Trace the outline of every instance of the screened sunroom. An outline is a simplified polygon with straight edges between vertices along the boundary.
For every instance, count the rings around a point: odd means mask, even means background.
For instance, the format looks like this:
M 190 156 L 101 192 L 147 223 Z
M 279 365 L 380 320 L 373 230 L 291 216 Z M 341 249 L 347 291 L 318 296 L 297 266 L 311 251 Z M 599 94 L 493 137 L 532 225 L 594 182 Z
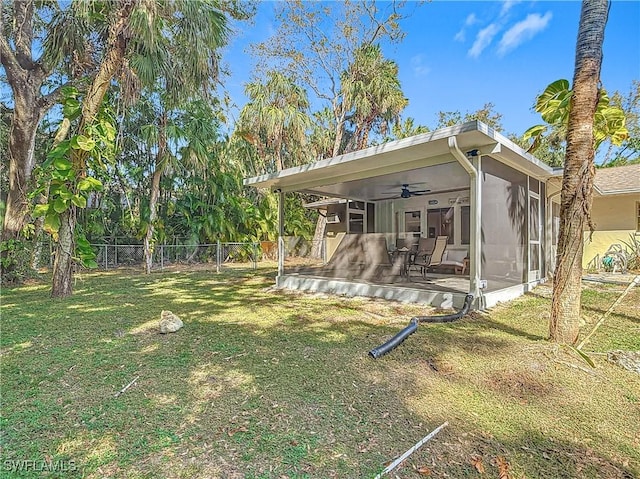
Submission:
M 259 188 L 268 188 L 279 193 L 278 287 L 337 294 L 367 296 L 439 305 L 449 302 L 459 306 L 468 292 L 474 295 L 476 308 L 484 308 L 519 295 L 545 279 L 554 249 L 553 215 L 559 212 L 553 206 L 559 187 L 558 173 L 482 123 L 469 122 L 271 174 L 246 179 L 245 184 Z M 321 245 L 303 247 L 303 242 L 283 235 L 286 218 L 285 196 L 292 192 L 310 193 L 322 198 L 306 206 L 318 210 L 327 223 Z

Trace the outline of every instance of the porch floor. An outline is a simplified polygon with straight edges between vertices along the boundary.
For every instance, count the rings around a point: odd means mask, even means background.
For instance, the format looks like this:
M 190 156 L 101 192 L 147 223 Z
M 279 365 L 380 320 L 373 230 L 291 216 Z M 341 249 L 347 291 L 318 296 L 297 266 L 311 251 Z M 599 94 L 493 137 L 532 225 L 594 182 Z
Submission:
M 466 294 L 471 291 L 469 275 L 429 273 L 423 278 L 419 271 L 411 270 L 408 276 L 399 274 L 398 268 L 363 267 L 359 269 L 351 268 L 345 269 L 324 267 L 320 265 L 313 266 L 307 265 L 286 266 L 284 274 L 277 279 L 277 286 L 281 288 L 350 296 L 374 297 L 403 302 L 429 304 L 439 307 L 450 307 L 452 301 L 454 307 L 462 307 Z M 488 281 L 488 288 L 483 290 L 480 297 L 474 303 L 474 308 L 483 309 L 519 296 L 533 287 L 538 282 L 523 284 L 505 279 L 493 279 Z
M 321 267 L 308 267 L 295 267 L 285 268 L 285 276 L 303 276 L 310 279 L 346 281 L 372 285 L 380 285 L 442 292 L 465 293 L 469 291 L 470 283 L 468 275 L 459 275 L 428 273 L 424 279 L 419 271 L 410 271 L 408 277 L 387 269 L 382 269 L 374 273 L 370 270 L 358 271 L 351 269 L 334 269 L 328 270 Z

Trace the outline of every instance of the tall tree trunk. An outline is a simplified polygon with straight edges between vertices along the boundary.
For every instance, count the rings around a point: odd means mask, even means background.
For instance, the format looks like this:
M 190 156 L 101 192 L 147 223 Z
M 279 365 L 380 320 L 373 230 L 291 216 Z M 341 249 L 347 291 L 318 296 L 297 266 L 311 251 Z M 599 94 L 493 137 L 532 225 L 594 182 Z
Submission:
M 154 246 L 153 241 L 154 229 L 154 224 L 157 218 L 157 206 L 160 190 L 160 182 L 162 174 L 162 168 L 157 162 L 152 178 L 149 207 L 149 221 L 144 240 L 145 269 L 147 274 L 151 272 L 153 260 L 153 252 Z
M 567 135 L 567 147 L 561 197 L 560 225 L 550 322 L 550 339 L 558 343 L 573 344 L 577 341 L 580 323 L 583 234 L 586 226 L 591 227 L 590 212 L 595 171 L 594 160 L 595 155 L 593 125 L 598 98 L 604 33 L 608 15 L 608 0 L 583 0 L 576 51 L 574 79 Z
M 53 272 L 53 277 L 51 297 L 58 298 L 62 298 L 70 296 L 72 292 L 73 259 L 75 248 L 75 236 L 74 236 L 76 220 L 76 207 L 72 205 L 71 207 L 60 215 L 61 224 L 58 233 L 58 240 L 56 245 Z
M 335 157 L 341 153 L 340 149 L 341 149 L 342 142 L 344 131 L 345 116 L 346 114 L 344 110 L 344 105 L 345 104 L 341 103 L 333 108 L 335 121 L 336 122 L 335 127 L 335 136 L 334 143 L 332 151 L 332 156 Z
M 5 69 L 7 81 L 12 89 L 14 106 L 9 134 L 9 188 L 1 240 L 18 239 L 26 222 L 29 209 L 27 194 L 32 171 L 35 165 L 34 152 L 37 127 L 44 114 L 56 103 L 61 91 L 60 87 L 45 95 L 41 93 L 42 85 L 49 72 L 42 64 L 33 60 L 32 50 L 35 1 L 31 0 L 14 1 L 13 22 L 15 28 L 13 45 L 9 44 L 8 40 L 4 35 L 0 35 L 0 62 Z M 0 28 L 4 19 L 0 18 Z
M 26 112 L 26 108 L 17 106 L 22 103 L 30 103 L 31 94 L 28 98 L 16 99 L 9 136 L 9 186 L 2 235 L 2 240 L 15 239 L 19 237 L 26 222 L 29 209 L 29 202 L 27 197 L 29 184 L 34 165 L 34 159 L 35 137 L 40 117 L 39 113 L 31 106 Z
M 355 136 L 358 141 L 357 150 L 364 149 L 368 146 L 368 140 L 370 132 L 372 128 L 373 123 L 373 119 L 368 119 L 363 122 L 362 126 L 359 130 Z
M 155 222 L 157 218 L 157 205 L 160 193 L 160 183 L 163 172 L 166 159 L 167 149 L 167 132 L 168 116 L 166 110 L 163 110 L 160 120 L 158 135 L 158 150 L 155 161 L 155 167 L 152 175 L 152 179 L 150 191 L 149 214 L 149 221 L 144 241 L 145 270 L 147 274 L 151 273 L 153 257 L 153 237 L 155 229 Z
M 88 89 L 87 94 L 83 102 L 82 113 L 79 129 L 81 133 L 86 133 L 85 129 L 94 119 L 98 112 L 112 79 L 121 68 L 130 38 L 130 34 L 127 23 L 135 4 L 135 0 L 120 0 L 113 24 L 110 27 L 104 56 L 95 78 Z M 61 229 L 59 233 L 59 240 L 56 247 L 52 287 L 52 297 L 66 297 L 72 293 L 73 268 L 71 262 L 71 256 L 67 257 L 67 253 L 73 254 L 73 250 L 66 249 L 68 245 L 75 247 L 75 207 L 72 207 L 66 219 L 67 211 L 61 215 Z M 87 152 L 80 150 L 73 150 L 71 157 L 73 168 L 78 178 L 84 177 L 86 173 Z M 70 231 L 64 231 L 64 238 L 62 231 L 70 227 Z M 66 264 L 67 258 L 70 264 Z
M 319 215 L 318 216 L 312 242 L 311 257 L 315 259 L 322 259 L 322 246 L 324 242 L 326 229 L 326 217 Z M 333 108 L 336 127 L 334 143 L 332 151 L 333 158 L 342 152 L 340 150 L 342 142 L 344 127 L 344 120 L 345 114 L 343 105 L 342 103 Z
M 322 259 L 323 244 L 324 240 L 327 221 L 326 216 L 319 214 L 317 219 L 316 226 L 313 239 L 311 253 L 311 257 L 315 259 Z

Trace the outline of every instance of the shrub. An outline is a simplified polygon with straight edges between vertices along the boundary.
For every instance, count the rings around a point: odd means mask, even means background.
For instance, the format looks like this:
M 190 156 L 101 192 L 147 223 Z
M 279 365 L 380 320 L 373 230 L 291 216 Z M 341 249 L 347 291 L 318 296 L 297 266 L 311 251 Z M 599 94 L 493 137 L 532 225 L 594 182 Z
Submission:
M 22 282 L 26 279 L 33 276 L 34 271 L 31 268 L 31 248 L 28 242 L 12 239 L 0 242 L 0 270 L 2 274 L 1 280 L 2 284 L 17 284 Z
M 623 242 L 627 251 L 627 268 L 630 270 L 640 270 L 640 237 L 636 234 L 629 234 L 630 238 L 628 242 L 624 241 Z

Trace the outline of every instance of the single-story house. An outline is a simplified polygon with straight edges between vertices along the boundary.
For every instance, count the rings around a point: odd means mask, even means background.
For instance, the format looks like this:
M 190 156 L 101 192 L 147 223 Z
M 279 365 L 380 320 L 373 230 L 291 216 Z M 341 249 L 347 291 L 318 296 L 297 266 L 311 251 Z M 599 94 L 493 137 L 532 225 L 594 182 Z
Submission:
M 611 246 L 617 244 L 625 247 L 624 243 L 629 243 L 632 235 L 640 235 L 640 164 L 598 169 L 594 180 L 594 189 L 592 207 L 592 220 L 595 226 L 593 234 L 585 231 L 584 240 L 583 267 L 590 269 L 598 269 L 602 266 L 601 259 Z
M 485 308 L 521 295 L 545 279 L 554 262 L 560 199 L 561 170 L 549 167 L 508 139 L 481 122 L 473 121 L 273 173 L 246 179 L 244 184 L 260 188 L 268 188 L 279 194 L 278 287 L 348 295 L 376 297 L 421 303 L 461 305 L 467 292 L 475 296 L 475 308 Z M 291 192 L 303 192 L 327 198 L 309 206 L 318 208 L 327 220 L 324 256 L 318 261 L 303 261 L 290 250 L 284 238 L 285 195 Z M 422 249 L 429 249 L 431 256 L 422 256 Z

